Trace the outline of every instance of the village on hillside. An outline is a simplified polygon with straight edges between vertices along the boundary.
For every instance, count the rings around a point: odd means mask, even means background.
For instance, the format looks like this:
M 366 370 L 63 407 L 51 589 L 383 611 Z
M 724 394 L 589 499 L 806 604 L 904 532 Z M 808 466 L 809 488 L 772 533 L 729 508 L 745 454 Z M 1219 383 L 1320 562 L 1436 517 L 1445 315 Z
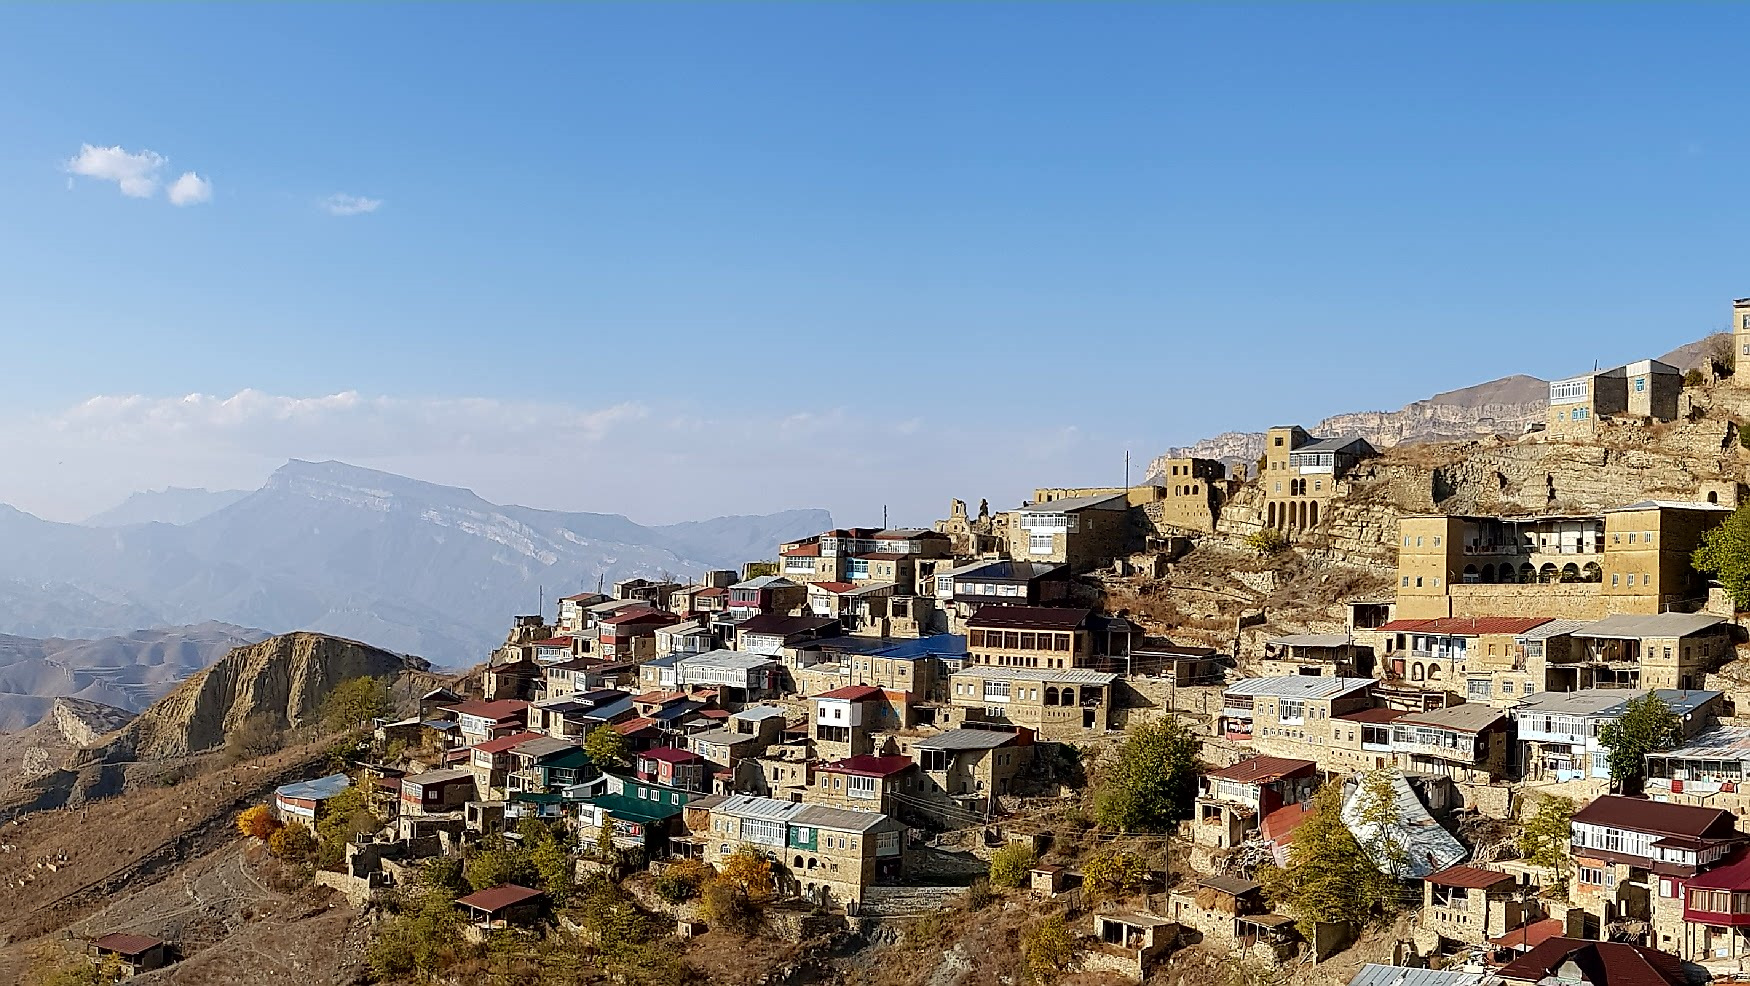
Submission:
M 1036 982 L 1209 980 L 1273 984 L 1321 974 L 1357 986 L 1481 986 L 1492 983 L 1664 986 L 1750 978 L 1750 717 L 1741 720 L 1750 534 L 1750 378 L 1730 371 L 1750 350 L 1750 298 L 1734 303 L 1731 343 L 1697 370 L 1646 360 L 1550 382 L 1546 421 L 1516 431 L 1392 449 L 1290 425 L 1269 429 L 1256 462 L 1165 457 L 1135 486 L 1043 489 L 1006 510 L 957 500 L 931 529 L 840 528 L 773 547 L 773 557 L 685 579 L 635 578 L 567 595 L 511 624 L 505 642 L 473 673 L 401 703 L 368 677 L 336 685 L 352 701 L 358 741 L 330 772 L 287 783 L 237 821 L 244 833 L 373 917 L 372 970 L 381 981 L 439 981 L 467 957 L 576 935 L 617 982 L 665 982 L 661 945 L 719 931 L 796 943 L 890 925 L 928 964 L 863 970 L 861 981 L 960 983 L 982 962 L 953 943 L 974 924 L 1007 927 L 1011 961 Z M 89 939 L 88 954 L 107 978 L 149 973 L 175 961 L 178 945 L 145 920 Z

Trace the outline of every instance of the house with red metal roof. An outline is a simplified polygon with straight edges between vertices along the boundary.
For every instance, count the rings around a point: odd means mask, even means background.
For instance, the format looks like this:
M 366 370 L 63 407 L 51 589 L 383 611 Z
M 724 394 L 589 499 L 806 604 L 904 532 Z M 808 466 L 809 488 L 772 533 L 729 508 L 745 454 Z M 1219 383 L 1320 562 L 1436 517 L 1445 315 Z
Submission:
M 917 765 L 911 757 L 898 755 L 860 755 L 823 763 L 816 768 L 814 785 L 805 801 L 838 807 L 880 811 L 890 814 L 903 814 L 895 809 L 906 807 L 903 803 L 895 805 L 896 799 L 916 800 L 919 776 Z
M 1200 791 L 1194 806 L 1193 840 L 1198 844 L 1227 849 L 1243 841 L 1256 829 L 1263 816 L 1285 805 L 1308 800 L 1322 780 L 1315 761 L 1267 756 L 1254 756 L 1207 772 L 1199 779 Z
M 1571 820 L 1571 842 L 1576 874 L 1571 898 L 1607 924 L 1619 919 L 1651 920 L 1654 907 L 1673 914 L 1685 883 L 1742 849 L 1750 839 L 1738 831 L 1736 815 L 1723 809 L 1651 801 L 1644 798 L 1605 795 L 1576 811 Z M 1674 903 L 1661 905 L 1659 899 Z
M 829 760 L 875 753 L 875 734 L 879 732 L 897 732 L 906 725 L 907 697 L 903 692 L 888 692 L 880 688 L 860 684 L 841 687 L 812 697 L 813 714 L 810 718 L 811 734 L 818 755 Z
M 90 942 L 88 952 L 101 968 L 106 965 L 117 968 L 126 976 L 134 976 L 166 966 L 170 961 L 168 943 L 153 936 L 120 933 L 109 933 Z
M 1378 628 L 1376 633 L 1387 637 L 1391 646 L 1387 669 L 1391 676 L 1411 682 L 1441 682 L 1460 692 L 1470 671 L 1512 668 L 1521 649 L 1516 637 L 1550 621 L 1549 617 L 1490 617 L 1446 617 L 1431 619 L 1396 619 Z
M 1688 880 L 1662 875 L 1653 894 L 1653 932 L 1657 944 L 1684 959 L 1706 965 L 1723 965 L 1732 972 L 1739 972 L 1743 960 L 1750 957 L 1750 852 L 1741 852 L 1729 860 Z
M 512 884 L 501 884 L 458 898 L 454 903 L 467 914 L 469 937 L 473 940 L 480 940 L 491 931 L 532 924 L 538 916 L 540 902 L 543 895 L 541 891 Z
M 704 757 L 695 752 L 668 747 L 654 747 L 637 754 L 634 774 L 639 780 L 688 791 L 705 792 L 708 788 L 706 774 L 708 765 Z
M 1678 956 L 1657 949 L 1623 943 L 1584 940 L 1553 936 L 1501 967 L 1497 973 L 1508 986 L 1534 986 L 1550 980 L 1582 986 L 1689 986 L 1690 980 Z
M 655 634 L 657 629 L 682 622 L 682 618 L 666 611 L 634 606 L 601 620 L 598 625 L 597 653 L 605 660 L 642 661 L 656 656 Z
M 446 707 L 442 710 L 455 718 L 464 745 L 471 745 L 523 730 L 526 726 L 529 702 L 508 699 L 494 701 L 472 700 Z

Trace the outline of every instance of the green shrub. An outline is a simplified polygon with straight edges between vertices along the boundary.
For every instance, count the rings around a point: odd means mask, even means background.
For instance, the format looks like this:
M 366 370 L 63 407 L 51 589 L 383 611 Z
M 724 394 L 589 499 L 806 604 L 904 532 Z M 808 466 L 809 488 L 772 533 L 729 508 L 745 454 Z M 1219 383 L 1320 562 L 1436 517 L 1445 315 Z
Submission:
M 1020 888 L 1028 883 L 1031 870 L 1036 861 L 1035 853 L 1030 846 L 1020 843 L 1013 843 L 1000 849 L 993 855 L 989 871 L 989 881 L 995 886 L 1009 888 Z
M 1265 527 L 1246 537 L 1245 541 L 1247 545 L 1255 550 L 1262 556 L 1269 556 L 1281 553 L 1287 549 L 1289 545 L 1288 539 L 1285 533 L 1278 529 L 1270 527 Z

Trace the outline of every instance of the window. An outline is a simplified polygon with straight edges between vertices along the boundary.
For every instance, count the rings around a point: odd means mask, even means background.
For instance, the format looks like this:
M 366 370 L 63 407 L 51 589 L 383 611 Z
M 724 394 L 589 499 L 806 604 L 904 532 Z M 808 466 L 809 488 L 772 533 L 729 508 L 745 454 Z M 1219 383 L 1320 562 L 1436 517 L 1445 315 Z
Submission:
M 1644 377 L 1637 377 L 1634 382 L 1634 388 L 1637 393 L 1645 392 L 1645 385 L 1646 381 Z
M 1578 868 L 1578 882 L 1598 886 L 1604 885 L 1605 875 L 1602 867 L 1582 866 Z
M 1435 547 L 1441 546 L 1441 536 L 1434 536 L 1432 543 Z
M 1423 544 L 1423 538 L 1419 535 L 1416 539 L 1416 547 L 1421 547 Z
M 877 787 L 877 779 L 873 777 L 857 776 L 853 775 L 848 778 L 847 785 L 847 796 L 854 798 L 873 799 L 878 796 Z
M 1636 532 L 1630 532 L 1628 536 L 1628 543 L 1632 544 L 1636 543 L 1637 537 Z
M 1616 587 L 1619 584 L 1620 576 L 1621 575 L 1613 573 L 1611 579 L 1611 584 Z
M 1408 587 L 1410 583 L 1410 577 L 1405 575 L 1402 579 L 1402 587 Z
M 1417 588 L 1423 587 L 1423 577 L 1416 577 L 1415 582 Z
M 991 681 L 987 680 L 983 684 L 983 698 L 987 701 L 1007 701 L 1010 696 L 1010 681 Z
M 1636 584 L 1636 575 L 1632 573 L 1627 576 L 1627 585 L 1631 587 Z
M 1029 539 L 1029 554 L 1051 554 L 1054 549 L 1054 537 L 1049 534 L 1030 534 Z

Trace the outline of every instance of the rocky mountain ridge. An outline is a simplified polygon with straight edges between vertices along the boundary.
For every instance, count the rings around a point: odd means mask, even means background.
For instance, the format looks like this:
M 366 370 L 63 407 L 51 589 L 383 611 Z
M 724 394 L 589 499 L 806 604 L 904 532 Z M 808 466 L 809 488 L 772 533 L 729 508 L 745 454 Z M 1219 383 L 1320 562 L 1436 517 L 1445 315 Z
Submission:
M 253 719 L 275 731 L 284 732 L 315 723 L 327 696 L 342 682 L 359 677 L 384 678 L 399 682 L 415 677 L 420 683 L 432 681 L 430 663 L 350 640 L 317 633 L 299 632 L 272 637 L 234 650 L 210 667 L 194 675 L 103 741 L 98 754 L 105 760 L 166 760 L 207 751 L 223 745 L 227 734 Z
M 1545 420 L 1548 381 L 1533 376 L 1516 374 L 1412 402 L 1396 411 L 1347 412 L 1325 418 L 1309 429 L 1313 434 L 1326 437 L 1359 437 L 1382 449 L 1412 442 L 1461 440 L 1482 435 L 1517 435 L 1529 424 Z M 1171 449 L 1151 462 L 1147 476 L 1160 477 L 1167 458 L 1197 457 L 1250 466 L 1265 452 L 1263 432 L 1226 432 L 1184 447 Z M 1657 358 L 1685 370 L 1702 366 L 1712 358 L 1725 334 L 1715 334 L 1674 349 Z
M 650 527 L 617 515 L 563 512 L 489 503 L 471 492 L 339 463 L 292 461 L 274 473 L 264 488 L 187 524 L 146 523 L 104 528 L 52 523 L 0 505 L 0 607 L 0 631 L 39 636 L 126 632 L 136 627 L 218 620 L 275 631 L 308 630 L 375 641 L 395 651 L 420 654 L 447 666 L 464 666 L 482 658 L 498 641 L 510 616 L 534 611 L 543 592 L 548 598 L 633 576 L 688 576 L 768 556 L 776 543 L 832 528 L 829 512 L 809 509 Z

